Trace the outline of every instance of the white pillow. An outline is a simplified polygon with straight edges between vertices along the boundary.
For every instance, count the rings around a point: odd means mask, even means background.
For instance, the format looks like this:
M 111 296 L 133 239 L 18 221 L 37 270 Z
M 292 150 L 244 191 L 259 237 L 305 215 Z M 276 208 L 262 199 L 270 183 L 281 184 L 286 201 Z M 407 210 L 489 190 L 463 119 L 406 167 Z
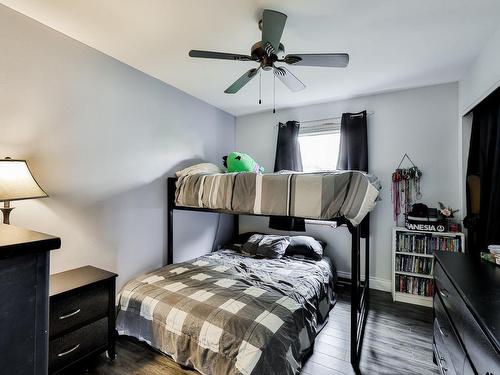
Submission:
M 188 167 L 176 172 L 176 175 L 178 178 L 191 175 L 203 173 L 222 173 L 223 171 L 221 168 L 214 164 L 210 163 L 201 163 Z

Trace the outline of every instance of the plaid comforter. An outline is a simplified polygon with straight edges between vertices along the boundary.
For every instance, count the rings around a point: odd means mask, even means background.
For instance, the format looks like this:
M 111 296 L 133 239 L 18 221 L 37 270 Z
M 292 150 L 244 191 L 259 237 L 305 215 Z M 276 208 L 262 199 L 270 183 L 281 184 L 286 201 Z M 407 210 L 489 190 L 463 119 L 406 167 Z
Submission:
M 280 259 L 257 259 L 244 256 L 232 250 L 221 250 L 184 263 L 167 266 L 131 281 L 125 285 L 120 293 L 117 329 L 120 334 L 136 337 L 170 356 L 178 363 L 194 368 L 203 374 L 225 375 L 230 374 L 297 374 L 301 366 L 301 360 L 313 342 L 318 324 L 327 317 L 332 302 L 334 270 L 330 261 L 325 258 L 320 261 L 307 260 L 294 257 L 284 257 Z
M 276 173 L 261 174 L 255 173 L 232 173 L 198 174 L 188 175 L 179 177 L 177 181 L 176 197 L 176 205 L 183 206 L 214 209 L 227 212 L 300 217 L 305 218 L 327 220 L 340 217 L 346 217 L 356 227 L 374 207 L 379 195 L 380 185 L 379 180 L 375 177 L 359 171 L 335 171 L 311 173 L 301 173 L 286 171 Z

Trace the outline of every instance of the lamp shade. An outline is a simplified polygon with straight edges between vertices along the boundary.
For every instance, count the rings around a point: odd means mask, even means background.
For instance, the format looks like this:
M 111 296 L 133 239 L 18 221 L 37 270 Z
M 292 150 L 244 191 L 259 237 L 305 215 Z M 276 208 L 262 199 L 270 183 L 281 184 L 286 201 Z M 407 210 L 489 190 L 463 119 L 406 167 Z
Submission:
M 17 200 L 46 197 L 48 196 L 45 192 L 39 185 L 33 177 L 25 160 L 4 159 L 0 159 L 0 202 L 6 201 Z

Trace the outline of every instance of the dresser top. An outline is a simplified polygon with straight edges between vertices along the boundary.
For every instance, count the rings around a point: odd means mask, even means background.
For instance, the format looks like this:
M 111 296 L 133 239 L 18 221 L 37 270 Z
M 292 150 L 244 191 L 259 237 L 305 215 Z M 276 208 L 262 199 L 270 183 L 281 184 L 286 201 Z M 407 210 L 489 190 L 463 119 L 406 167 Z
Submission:
M 101 281 L 117 277 L 116 273 L 111 272 L 95 267 L 87 265 L 87 266 L 82 267 L 66 271 L 50 275 L 49 288 L 49 294 L 51 297 Z
M 0 257 L 4 258 L 38 252 L 50 251 L 59 248 L 61 244 L 60 238 L 46 234 L 6 224 L 0 224 Z
M 500 267 L 492 263 L 461 253 L 437 251 L 435 254 L 437 260 L 441 265 L 452 282 L 460 294 L 462 298 L 494 345 L 500 349 Z

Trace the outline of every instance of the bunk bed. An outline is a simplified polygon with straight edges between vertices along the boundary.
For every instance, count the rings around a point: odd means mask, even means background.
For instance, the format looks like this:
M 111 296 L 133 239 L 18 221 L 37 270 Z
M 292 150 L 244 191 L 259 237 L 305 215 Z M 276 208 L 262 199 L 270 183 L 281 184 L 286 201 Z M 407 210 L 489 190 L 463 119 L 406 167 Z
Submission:
M 361 280 L 361 221 L 374 207 L 378 199 L 380 184 L 376 177 L 357 171 L 333 171 L 321 173 L 274 173 L 263 176 L 269 176 L 271 184 L 286 186 L 281 188 L 287 191 L 285 207 L 280 210 L 274 203 L 274 210 L 266 210 L 261 204 L 258 210 L 255 209 L 256 193 L 248 190 L 248 186 L 262 190 L 262 175 L 251 173 L 227 175 L 223 174 L 187 176 L 185 181 L 175 178 L 168 178 L 168 231 L 167 260 L 169 264 L 173 262 L 173 234 L 174 210 L 228 213 L 235 214 L 235 227 L 238 232 L 238 215 L 267 216 L 283 216 L 335 222 L 336 227 L 346 225 L 351 235 L 351 284 L 350 361 L 354 369 L 358 369 L 369 302 L 369 273 L 370 247 L 369 234 L 367 234 L 364 243 L 365 259 L 364 280 Z M 182 190 L 191 184 L 192 191 L 209 197 L 213 189 L 206 194 L 201 194 L 207 178 L 214 178 L 218 178 L 235 179 L 226 187 L 231 190 L 229 199 L 198 199 L 189 200 L 189 194 Z M 311 201 L 311 192 L 318 183 L 327 188 L 331 195 L 321 198 L 328 203 L 315 208 L 312 212 L 302 206 L 302 214 L 294 215 L 292 202 L 304 197 Z M 239 210 L 234 210 L 234 200 L 238 187 L 243 197 L 250 196 L 249 203 L 242 202 L 238 204 Z M 298 187 L 297 176 L 307 181 L 316 178 L 315 182 L 302 184 L 302 193 Z M 207 186 L 213 185 L 213 180 Z M 295 210 L 300 213 L 300 207 Z
M 117 329 L 120 334 L 133 336 L 172 357 L 175 361 L 204 373 L 252 374 L 275 373 L 278 367 L 282 373 L 296 374 L 301 364 L 312 352 L 316 335 L 326 322 L 333 303 L 334 271 L 330 260 L 325 257 L 316 261 L 285 256 L 278 259 L 255 259 L 226 248 L 186 262 L 173 264 L 173 242 L 174 210 L 233 214 L 235 235 L 238 234 L 239 215 L 280 216 L 332 221 L 348 227 L 352 237 L 351 334 L 351 364 L 358 370 L 369 296 L 369 238 L 365 242 L 365 278 L 361 281 L 360 244 L 360 222 L 375 205 L 379 192 L 378 180 L 361 172 L 353 171 L 334 171 L 325 173 L 276 173 L 263 175 L 251 173 L 228 174 L 220 173 L 197 173 L 168 179 L 167 211 L 168 215 L 167 265 L 128 282 L 121 291 L 117 321 Z

